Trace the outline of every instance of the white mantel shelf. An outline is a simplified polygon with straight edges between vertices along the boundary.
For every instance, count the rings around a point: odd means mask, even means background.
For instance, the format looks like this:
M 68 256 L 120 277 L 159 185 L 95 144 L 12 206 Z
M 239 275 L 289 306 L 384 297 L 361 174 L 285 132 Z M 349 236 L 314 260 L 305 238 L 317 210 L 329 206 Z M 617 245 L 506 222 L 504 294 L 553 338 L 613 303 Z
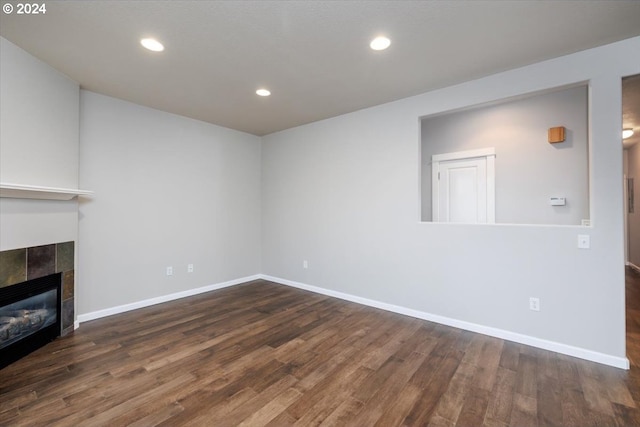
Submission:
M 76 189 L 50 187 L 27 185 L 7 183 L 0 183 L 0 197 L 5 198 L 41 199 L 44 200 L 70 200 L 78 196 L 89 196 L 94 195 L 92 191 Z

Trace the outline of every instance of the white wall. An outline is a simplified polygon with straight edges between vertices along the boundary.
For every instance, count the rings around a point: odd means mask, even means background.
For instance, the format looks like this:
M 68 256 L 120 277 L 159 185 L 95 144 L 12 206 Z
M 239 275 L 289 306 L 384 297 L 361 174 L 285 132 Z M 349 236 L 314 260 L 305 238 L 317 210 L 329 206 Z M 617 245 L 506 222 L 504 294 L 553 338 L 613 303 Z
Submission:
M 628 261 L 637 267 L 640 267 L 640 144 L 636 144 L 627 150 L 627 175 L 630 178 L 634 178 L 634 212 L 628 214 Z
M 260 169 L 261 149 L 258 137 L 133 104 L 87 91 L 81 91 L 81 157 L 80 180 L 82 187 L 94 190 L 95 196 L 80 203 L 80 283 L 78 309 L 80 315 L 260 273 Z M 165 271 L 166 266 L 174 266 L 174 276 L 166 277 Z M 187 274 L 188 263 L 194 263 L 195 273 Z
M 580 86 L 488 106 L 426 118 L 422 122 L 422 219 L 427 222 L 432 220 L 431 155 L 490 147 L 496 148 L 495 170 L 496 176 L 496 223 L 580 225 L 582 219 L 589 219 L 588 185 L 587 100 L 587 86 Z M 564 143 L 548 144 L 547 129 L 563 125 L 566 129 Z M 564 206 L 549 206 L 550 197 L 565 197 L 568 203 Z
M 77 188 L 78 180 L 79 85 L 5 39 L 0 37 L 0 182 L 56 187 Z M 4 250 L 60 242 L 77 240 L 77 201 L 67 202 L 0 198 L 0 250 Z
M 621 76 L 639 73 L 640 63 L 632 52 L 640 52 L 640 37 L 628 40 L 304 126 L 263 137 L 263 223 L 263 273 L 273 276 L 445 317 L 549 341 L 604 357 L 608 363 L 621 364 L 625 361 L 625 328 L 622 209 Z M 470 225 L 420 223 L 420 117 L 588 80 L 591 93 L 591 183 L 590 190 L 592 227 L 564 226 Z M 590 234 L 592 249 L 576 249 L 577 234 Z M 541 312 L 528 310 L 529 296 L 541 298 Z M 302 259 L 309 260 L 309 269 L 302 269 Z

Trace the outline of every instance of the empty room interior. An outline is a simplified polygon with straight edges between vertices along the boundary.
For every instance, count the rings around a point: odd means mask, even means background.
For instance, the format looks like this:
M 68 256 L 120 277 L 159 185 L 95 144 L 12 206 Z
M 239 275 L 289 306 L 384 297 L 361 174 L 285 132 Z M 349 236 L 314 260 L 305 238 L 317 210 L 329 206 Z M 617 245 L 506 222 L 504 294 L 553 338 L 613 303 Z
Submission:
M 315 1 L 82 1 L 4 2 L 0 22 L 0 426 L 350 425 L 355 426 L 580 426 L 601 425 L 640 426 L 640 1 Z

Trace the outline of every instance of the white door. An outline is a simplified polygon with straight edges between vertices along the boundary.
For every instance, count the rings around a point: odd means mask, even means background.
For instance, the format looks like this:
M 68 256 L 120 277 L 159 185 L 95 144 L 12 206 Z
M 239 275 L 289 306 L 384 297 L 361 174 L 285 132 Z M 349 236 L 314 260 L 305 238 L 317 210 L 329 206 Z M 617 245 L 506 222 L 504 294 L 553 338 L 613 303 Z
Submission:
M 495 191 L 494 168 L 495 153 L 493 149 L 484 149 L 463 152 L 442 154 L 432 156 L 433 221 L 467 223 L 495 223 Z

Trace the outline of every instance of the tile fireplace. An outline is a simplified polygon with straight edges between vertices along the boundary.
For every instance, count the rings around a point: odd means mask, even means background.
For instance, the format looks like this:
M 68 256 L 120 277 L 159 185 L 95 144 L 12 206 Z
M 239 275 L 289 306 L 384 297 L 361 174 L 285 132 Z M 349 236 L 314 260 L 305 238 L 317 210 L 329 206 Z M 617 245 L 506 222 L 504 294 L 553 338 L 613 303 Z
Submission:
M 61 335 L 65 335 L 74 330 L 74 290 L 75 286 L 74 261 L 74 242 L 64 242 L 54 244 L 0 251 L 0 368 L 1 368 Z

